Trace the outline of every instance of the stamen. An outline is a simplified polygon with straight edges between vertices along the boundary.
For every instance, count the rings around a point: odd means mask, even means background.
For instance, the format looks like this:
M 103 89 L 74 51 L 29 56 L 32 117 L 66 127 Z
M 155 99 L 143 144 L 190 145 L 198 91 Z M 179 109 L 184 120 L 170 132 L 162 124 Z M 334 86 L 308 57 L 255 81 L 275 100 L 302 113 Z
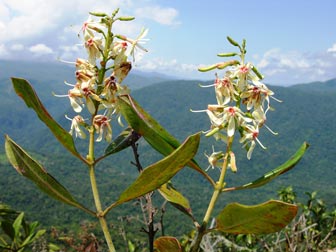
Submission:
M 271 98 L 280 103 L 284 102 L 283 101 L 276 98 L 272 96 L 270 96 Z
M 278 133 L 273 131 L 265 124 L 263 126 L 267 127 L 265 128 L 267 129 L 274 135 L 278 135 Z
M 200 112 L 207 112 L 207 110 L 194 110 L 190 109 L 191 112 L 199 113 Z
M 258 143 L 263 149 L 268 149 L 258 140 L 260 139 L 256 138 L 255 139 Z
M 65 118 L 71 121 L 72 121 L 72 118 L 69 118 L 65 113 Z
M 77 85 L 69 83 L 66 81 L 64 81 L 64 84 L 68 86 L 75 87 Z
M 60 95 L 56 94 L 53 92 L 52 91 L 52 95 L 56 97 L 68 97 L 68 95 Z
M 59 58 L 57 58 L 57 60 L 63 63 L 75 65 L 77 63 L 75 62 L 74 62 L 63 60 Z
M 211 87 L 216 86 L 216 84 L 204 85 L 199 84 L 200 87 L 203 88 Z

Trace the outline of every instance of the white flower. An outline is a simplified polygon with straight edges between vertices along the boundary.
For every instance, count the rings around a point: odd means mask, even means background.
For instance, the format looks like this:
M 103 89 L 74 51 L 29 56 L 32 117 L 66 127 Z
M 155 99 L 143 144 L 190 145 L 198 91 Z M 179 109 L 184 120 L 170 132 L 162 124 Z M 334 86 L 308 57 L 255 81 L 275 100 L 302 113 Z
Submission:
M 71 128 L 69 132 L 72 136 L 74 131 L 76 139 L 78 137 L 82 139 L 84 139 L 86 138 L 86 134 L 85 133 L 81 128 L 80 126 L 84 126 L 85 124 L 83 117 L 79 115 L 77 115 L 72 119 L 66 116 L 65 116 L 67 119 L 72 121 L 71 126 Z
M 88 37 L 84 45 L 87 50 L 88 54 L 88 60 L 91 64 L 95 65 L 96 64 L 96 60 L 100 58 L 101 57 L 101 53 L 103 49 L 103 42 L 101 38 L 95 37 Z
M 210 168 L 214 169 L 216 167 L 221 168 L 222 164 L 223 163 L 218 161 L 222 159 L 223 159 L 225 155 L 224 154 L 222 151 L 215 152 L 214 149 L 214 147 L 212 147 L 213 152 L 212 153 L 210 156 L 205 153 L 205 155 L 208 159 L 209 165 L 206 170 L 206 171 L 210 169 Z
M 129 52 L 125 53 L 128 55 L 131 55 L 133 59 L 133 61 L 135 61 L 135 57 L 136 49 L 139 49 L 145 52 L 148 52 L 148 50 L 144 48 L 141 44 L 143 44 L 150 39 L 145 39 L 146 35 L 147 37 L 148 29 L 144 29 L 143 27 L 138 37 L 134 40 L 129 39 L 128 41 L 131 43 L 131 47 Z
M 218 104 L 222 105 L 226 105 L 227 104 L 231 101 L 236 101 L 236 97 L 234 97 L 239 95 L 235 88 L 233 80 L 228 76 L 225 76 L 225 77 L 221 79 L 216 75 L 215 86 L 216 97 Z
M 73 88 L 68 91 L 68 95 L 70 102 L 71 105 L 75 112 L 80 113 L 82 110 L 84 104 L 82 100 L 83 96 L 81 91 L 79 85 L 75 85 L 74 88 Z
M 252 63 L 248 63 L 244 65 L 240 64 L 234 67 L 230 77 L 233 79 L 236 78 L 238 79 L 238 83 L 237 83 L 239 91 L 245 90 L 246 87 L 248 83 L 248 80 L 252 78 L 251 77 L 250 71 L 252 67 Z
M 86 41 L 89 37 L 93 37 L 94 36 L 94 32 L 102 32 L 105 27 L 104 26 L 104 25 L 95 21 L 90 17 L 89 17 L 87 21 L 84 22 L 81 30 L 82 30 L 84 37 L 84 38 Z
M 241 126 L 241 125 L 252 121 L 252 119 L 245 116 L 244 117 L 244 113 L 237 107 L 231 106 L 224 108 L 224 119 L 227 123 L 227 133 L 228 137 L 229 137 L 233 136 L 236 128 L 236 122 L 238 127 Z
M 253 151 L 256 145 L 256 141 L 263 149 L 266 149 L 266 147 L 260 142 L 258 138 L 259 132 L 259 126 L 257 125 L 245 125 L 243 136 L 240 140 L 240 143 L 246 143 L 242 146 L 244 147 L 248 145 L 250 143 L 247 154 L 247 158 L 250 159 Z
M 148 33 L 148 29 L 144 29 L 143 27 L 139 35 L 136 39 L 132 39 L 125 36 L 119 35 L 115 36 L 118 38 L 131 44 L 131 46 L 127 49 L 126 56 L 132 56 L 134 62 L 135 58 L 135 55 L 136 49 L 139 49 L 145 52 L 148 52 L 148 50 L 144 48 L 141 44 L 145 44 L 144 43 L 149 40 L 144 38 L 147 34 Z
M 110 119 L 108 119 L 108 117 L 104 115 L 96 115 L 93 120 L 93 124 L 95 128 L 97 135 L 98 133 L 98 139 L 97 137 L 96 141 L 99 142 L 104 138 L 107 142 L 111 142 L 112 138 L 112 129 L 110 123 Z

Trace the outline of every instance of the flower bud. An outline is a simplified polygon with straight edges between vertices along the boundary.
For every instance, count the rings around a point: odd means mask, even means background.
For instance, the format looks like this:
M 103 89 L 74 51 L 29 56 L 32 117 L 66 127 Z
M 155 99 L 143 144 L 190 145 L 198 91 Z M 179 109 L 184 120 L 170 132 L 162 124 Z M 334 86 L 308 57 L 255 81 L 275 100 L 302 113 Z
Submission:
M 252 66 L 252 70 L 257 76 L 261 81 L 264 77 L 258 70 L 255 66 Z
M 197 71 L 204 72 L 210 71 L 216 68 L 217 68 L 217 64 L 216 64 L 209 66 L 205 67 L 201 67 L 197 69 L 199 70 Z
M 217 132 L 221 129 L 218 127 L 213 128 L 211 131 L 210 131 L 205 134 L 206 137 L 209 137 L 217 133 L 219 133 Z
M 246 39 L 243 39 L 242 46 L 243 52 L 245 55 L 246 52 L 246 48 L 245 50 L 246 44 Z
M 237 53 L 233 52 L 229 53 L 221 53 L 217 54 L 217 56 L 222 57 L 232 57 L 237 55 Z
M 135 19 L 135 17 L 131 16 L 121 16 L 123 17 L 119 17 L 118 20 L 123 21 L 131 21 Z
M 239 47 L 240 47 L 240 46 L 236 41 L 231 38 L 232 37 L 227 36 L 227 40 L 233 45 Z
M 112 19 L 113 18 L 116 16 L 120 9 L 118 8 L 113 11 L 111 17 L 112 15 Z
M 219 112 L 223 112 L 224 110 L 224 106 L 222 105 L 213 104 L 209 104 L 208 106 L 208 110 L 213 111 Z
M 231 171 L 235 173 L 237 172 L 237 168 L 236 163 L 235 155 L 231 150 L 229 154 L 230 156 L 230 165 Z
M 97 17 L 106 17 L 107 15 L 107 14 L 100 12 L 89 12 L 89 14 L 90 14 Z
M 219 63 L 216 64 L 217 69 L 221 69 L 220 70 L 225 68 L 229 66 L 238 65 L 239 63 L 239 61 L 237 60 L 232 60 L 230 61 Z

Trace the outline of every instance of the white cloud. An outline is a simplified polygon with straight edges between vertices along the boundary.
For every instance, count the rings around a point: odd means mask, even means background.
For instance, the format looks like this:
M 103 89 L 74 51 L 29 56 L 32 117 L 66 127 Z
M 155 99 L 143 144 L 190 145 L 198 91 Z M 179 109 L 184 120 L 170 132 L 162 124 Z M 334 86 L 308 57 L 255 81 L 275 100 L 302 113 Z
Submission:
M 163 73 L 167 75 L 178 77 L 182 79 L 200 79 L 209 78 L 209 75 L 205 75 L 201 73 L 197 70 L 200 65 L 193 64 L 180 62 L 176 59 L 164 60 L 166 59 L 158 58 L 148 59 L 146 58 L 137 63 L 136 64 L 135 68 L 140 70 L 143 71 L 158 72 Z
M 153 20 L 161 24 L 166 25 L 176 25 L 180 23 L 180 22 L 176 20 L 177 16 L 178 16 L 178 12 L 176 9 L 172 8 L 163 8 L 159 6 L 147 6 L 149 7 L 145 7 L 139 8 L 135 10 L 135 14 L 136 16 Z
M 7 15 L 1 16 L 0 19 L 0 23 L 5 24 L 5 26 L 1 25 L 1 29 L 2 35 L 0 39 L 5 42 L 9 41 L 22 39 L 40 35 L 40 34 L 49 30 L 53 30 L 58 24 L 59 19 L 61 16 L 63 10 L 58 7 L 65 6 L 60 4 L 55 0 L 46 1 L 40 0 L 27 1 L 15 0 L 3 0 L 0 4 L 0 9 L 4 9 L 7 10 Z
M 49 47 L 44 44 L 37 44 L 35 45 L 30 47 L 29 50 L 31 52 L 37 55 L 41 55 L 52 54 L 53 52 L 53 50 Z
M 333 53 L 336 53 L 336 43 L 334 43 L 331 48 L 329 48 L 328 47 L 327 52 Z
M 74 0 L 70 1 L 66 0 L 31 0 L 27 1 L 17 0 L 2 0 L 0 3 L 0 43 L 31 39 L 36 39 L 48 37 L 50 41 L 54 37 L 61 38 L 64 33 L 65 27 L 73 26 L 74 27 L 80 27 L 82 22 L 86 20 L 89 14 L 89 11 L 105 11 L 110 14 L 116 7 L 126 7 L 130 6 L 130 1 L 122 0 L 88 0 L 84 1 L 78 0 Z
M 16 44 L 13 44 L 10 46 L 10 50 L 15 51 L 22 51 L 24 49 L 24 45 L 18 43 L 14 43 Z
M 83 50 L 82 46 L 76 45 L 69 46 L 65 45 L 59 47 L 58 53 L 57 57 L 62 60 L 70 61 L 74 61 L 77 58 L 81 57 L 85 57 L 84 52 L 84 48 Z
M 88 0 L 84 1 L 80 0 L 31 0 L 27 1 L 17 0 L 0 0 L 0 43 L 8 49 L 13 49 L 6 52 L 6 57 L 12 53 L 13 59 L 19 55 L 14 53 L 21 49 L 30 48 L 26 45 L 37 44 L 47 44 L 58 56 L 66 53 L 69 57 L 71 54 L 59 45 L 70 45 L 81 43 L 77 36 L 82 25 L 89 15 L 89 11 L 112 13 L 115 9 L 120 7 L 118 15 L 134 15 L 138 13 L 140 6 L 147 12 L 143 14 L 143 18 L 148 18 L 152 11 L 156 12 L 153 18 L 160 24 L 168 25 L 177 23 L 176 18 L 178 14 L 176 10 L 172 8 L 162 8 L 156 4 L 153 8 L 153 0 L 140 0 L 136 1 L 126 0 Z M 125 35 L 132 38 L 138 36 L 143 24 L 140 16 L 133 22 L 119 22 L 114 27 L 114 32 Z M 30 57 L 29 53 L 32 50 L 27 50 L 21 56 Z M 12 44 L 16 45 L 21 44 L 23 47 L 12 46 Z M 4 56 L 4 51 L 0 56 Z
M 309 52 L 291 51 L 285 52 L 277 48 L 274 48 L 264 53 L 259 59 L 256 65 L 265 76 L 265 81 L 272 84 L 276 84 L 287 85 L 306 82 L 314 81 L 318 80 L 322 81 L 330 79 L 335 77 L 336 62 L 334 57 L 330 53 L 324 52 Z

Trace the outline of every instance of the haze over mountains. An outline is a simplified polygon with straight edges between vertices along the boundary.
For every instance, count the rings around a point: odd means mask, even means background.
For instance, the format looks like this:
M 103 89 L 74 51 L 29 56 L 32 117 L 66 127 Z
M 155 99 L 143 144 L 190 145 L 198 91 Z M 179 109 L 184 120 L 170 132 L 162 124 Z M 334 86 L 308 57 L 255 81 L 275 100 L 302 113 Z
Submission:
M 269 111 L 267 125 L 280 134 L 276 137 L 263 129 L 260 134 L 260 139 L 267 148 L 266 152 L 257 146 L 250 161 L 246 161 L 246 153 L 239 145 L 235 146 L 238 168 L 238 174 L 229 174 L 229 185 L 238 185 L 249 182 L 286 161 L 305 140 L 311 145 L 302 161 L 291 171 L 263 188 L 253 190 L 249 193 L 230 193 L 223 203 L 233 199 L 244 203 L 265 201 L 270 197 L 276 197 L 276 191 L 283 187 L 291 185 L 304 197 L 304 192 L 317 190 L 330 206 L 336 203 L 336 189 L 334 185 L 336 176 L 336 139 L 335 135 L 336 125 L 336 79 L 328 81 L 294 85 L 290 87 L 269 86 L 275 93 L 275 97 L 283 101 L 282 103 L 271 100 L 271 104 L 275 111 Z M 25 62 L 8 62 L 0 61 L 0 108 L 1 134 L 8 134 L 21 145 L 42 160 L 46 168 L 73 191 L 80 190 L 76 197 L 85 201 L 87 187 L 78 178 L 86 175 L 86 170 L 78 168 L 78 163 L 69 160 L 70 155 L 64 154 L 64 150 L 53 138 L 46 127 L 38 119 L 32 110 L 26 108 L 21 99 L 17 97 L 12 88 L 9 76 L 27 78 L 31 83 L 49 111 L 66 128 L 70 128 L 70 123 L 63 116 L 72 112 L 67 98 L 59 98 L 52 96 L 52 92 L 66 94 L 68 87 L 61 82 L 65 80 L 72 82 L 74 68 L 58 64 L 31 63 Z M 213 88 L 204 89 L 199 87 L 200 81 L 171 79 L 166 76 L 141 73 L 134 73 L 123 82 L 133 87 L 132 95 L 148 112 L 181 141 L 190 134 L 209 128 L 209 121 L 205 113 L 191 113 L 189 109 L 205 109 L 209 103 L 215 103 Z M 41 203 L 45 212 L 58 218 L 62 213 L 53 212 L 57 203 L 44 196 L 29 182 L 15 172 L 5 161 L 2 140 L 0 159 L 0 202 L 4 202 L 20 209 L 27 210 L 32 214 Z M 102 193 L 107 192 L 106 199 L 116 197 L 116 193 L 126 187 L 129 182 L 128 176 L 135 177 L 134 168 L 129 165 L 130 159 L 122 155 L 113 158 L 113 163 L 103 163 L 108 167 L 101 170 Z M 209 187 L 198 175 L 189 170 L 184 170 L 175 178 L 176 186 L 191 198 L 192 207 L 202 210 L 201 202 L 209 192 Z M 201 146 L 197 158 L 204 168 L 208 167 L 203 152 L 210 153 L 213 144 L 217 150 L 221 146 L 210 138 L 203 137 Z M 141 158 L 145 166 L 161 156 L 151 151 L 144 141 L 140 141 Z M 52 155 L 56 155 L 58 160 L 53 160 Z M 117 132 L 119 126 L 115 126 L 115 132 Z M 61 209 L 68 209 L 63 205 Z

